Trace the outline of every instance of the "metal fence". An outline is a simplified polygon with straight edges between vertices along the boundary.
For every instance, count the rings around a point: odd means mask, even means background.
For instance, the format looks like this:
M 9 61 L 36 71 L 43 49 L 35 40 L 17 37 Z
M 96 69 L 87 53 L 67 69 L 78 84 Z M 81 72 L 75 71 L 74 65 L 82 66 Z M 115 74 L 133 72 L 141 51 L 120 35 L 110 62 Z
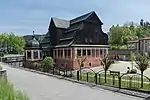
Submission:
M 150 93 L 150 78 L 147 77 L 147 76 L 139 74 L 139 73 L 132 74 L 128 73 L 125 73 L 123 74 L 117 71 L 110 71 L 110 70 L 105 72 L 105 71 L 103 70 L 96 72 L 92 70 L 88 70 L 87 72 L 82 70 L 85 70 L 83 69 L 76 71 L 76 77 L 72 77 L 75 79 L 79 81 L 84 81 L 94 83 L 97 85 L 102 85 L 114 87 L 121 89 L 127 89 L 131 90 L 144 92 L 149 93 Z M 106 80 L 105 78 L 105 74 L 106 72 Z M 142 78 L 143 76 L 143 80 Z
M 66 77 L 69 77 L 76 80 L 81 81 L 85 81 L 90 83 L 94 83 L 96 85 L 102 85 L 114 87 L 121 89 L 128 89 L 136 91 L 140 91 L 148 93 L 150 93 L 150 78 L 147 77 L 147 76 L 139 74 L 139 73 L 134 74 L 126 73 L 121 73 L 117 71 L 111 71 L 109 70 L 105 72 L 104 70 L 96 71 L 92 70 L 94 69 L 87 68 L 83 68 L 80 70 L 76 70 L 61 66 L 62 67 L 56 66 L 55 66 L 50 69 L 51 70 L 45 71 L 48 73 L 59 75 Z M 43 69 L 39 69 L 38 67 L 35 67 L 34 70 L 43 71 L 44 71 Z M 23 67 L 21 62 L 18 62 L 19 66 L 19 67 Z M 9 64 L 13 65 L 17 65 L 15 64 L 9 63 Z M 42 64 L 42 68 L 44 67 Z M 105 77 L 106 75 L 106 79 Z M 143 76 L 143 80 L 142 78 Z

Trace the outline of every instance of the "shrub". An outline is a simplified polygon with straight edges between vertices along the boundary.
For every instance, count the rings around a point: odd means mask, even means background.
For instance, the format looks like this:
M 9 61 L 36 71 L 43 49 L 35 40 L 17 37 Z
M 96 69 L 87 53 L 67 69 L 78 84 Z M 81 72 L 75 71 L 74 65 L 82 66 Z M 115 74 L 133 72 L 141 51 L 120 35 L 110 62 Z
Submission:
M 4 52 L 0 52 L 0 57 L 4 57 Z
M 34 69 L 39 70 L 43 67 L 42 66 L 40 62 L 34 62 L 32 65 Z
M 43 61 L 43 63 L 44 67 L 43 65 L 44 71 L 49 72 L 49 70 L 53 67 L 54 63 L 54 62 L 52 57 L 45 57 Z
M 29 99 L 26 95 L 19 91 L 14 90 L 13 85 L 3 79 L 0 79 L 0 100 L 29 100 Z

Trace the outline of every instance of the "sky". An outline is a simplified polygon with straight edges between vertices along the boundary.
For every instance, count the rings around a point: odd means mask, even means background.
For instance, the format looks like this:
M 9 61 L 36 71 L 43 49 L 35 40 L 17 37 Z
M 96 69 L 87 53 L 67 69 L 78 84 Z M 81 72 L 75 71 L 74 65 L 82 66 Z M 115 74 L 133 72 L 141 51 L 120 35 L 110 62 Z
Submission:
M 92 11 L 95 11 L 103 23 L 103 30 L 104 32 L 108 32 L 110 27 L 113 25 L 117 25 L 117 24 L 121 25 L 127 22 L 132 21 L 136 22 L 137 23 L 141 20 L 139 19 L 143 19 L 146 21 L 150 21 L 150 0 L 1 0 L 0 3 L 0 33 L 8 32 L 12 32 L 18 35 L 23 35 L 32 34 L 33 29 L 34 30 L 36 34 L 44 34 L 47 32 L 51 17 L 55 17 L 64 19 L 69 20 Z

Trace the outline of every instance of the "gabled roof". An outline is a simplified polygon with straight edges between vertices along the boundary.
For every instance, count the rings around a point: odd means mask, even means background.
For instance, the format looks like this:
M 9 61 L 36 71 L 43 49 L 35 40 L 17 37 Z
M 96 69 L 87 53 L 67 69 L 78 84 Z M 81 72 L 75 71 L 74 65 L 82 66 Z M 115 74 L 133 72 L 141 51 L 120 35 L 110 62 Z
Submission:
M 65 29 L 69 27 L 70 23 L 69 21 L 65 20 L 64 20 L 57 18 L 52 17 L 52 19 L 54 23 L 57 28 L 65 28 Z
M 41 40 L 41 45 L 43 48 L 43 45 L 48 44 L 50 44 L 50 37 L 49 30 L 45 35 L 42 41 Z
M 89 13 L 88 13 L 74 19 L 70 20 L 70 24 L 72 24 L 85 20 L 91 15 L 95 12 L 93 11 Z
M 74 19 L 70 20 L 70 24 L 78 23 L 79 22 L 87 19 L 92 15 L 96 15 L 97 16 L 95 12 L 93 11 L 88 13 L 78 17 Z M 98 17 L 97 17 L 101 24 L 102 24 L 102 23 Z

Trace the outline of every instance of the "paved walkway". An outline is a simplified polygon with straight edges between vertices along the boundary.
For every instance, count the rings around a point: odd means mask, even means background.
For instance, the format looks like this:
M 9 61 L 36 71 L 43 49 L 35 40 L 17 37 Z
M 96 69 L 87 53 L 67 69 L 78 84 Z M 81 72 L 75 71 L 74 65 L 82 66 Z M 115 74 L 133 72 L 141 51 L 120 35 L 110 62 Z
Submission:
M 38 74 L 22 70 L 13 68 L 9 67 L 11 66 L 5 65 L 0 63 L 2 65 L 7 69 L 8 76 L 8 80 L 13 83 L 16 88 L 17 86 L 17 89 L 25 91 L 29 96 L 31 100 L 143 100 L 143 99 L 126 95 L 118 93 L 114 93 L 114 92 L 96 88 L 93 88 L 79 84 L 63 80 L 48 76 Z
M 112 66 L 108 69 L 114 71 L 118 71 L 122 73 L 126 73 L 128 69 L 126 68 L 129 67 L 131 68 L 131 62 L 127 61 L 120 61 L 116 63 L 111 65 Z M 145 75 L 150 78 L 150 67 L 148 68 L 146 68 L 148 69 L 144 71 L 144 75 Z M 97 72 L 101 70 L 103 70 L 103 66 L 98 66 L 100 67 L 91 68 L 96 72 Z M 136 65 L 134 62 L 134 67 L 132 68 L 137 69 L 137 72 L 140 73 L 141 73 L 140 70 L 139 70 L 135 67 Z

